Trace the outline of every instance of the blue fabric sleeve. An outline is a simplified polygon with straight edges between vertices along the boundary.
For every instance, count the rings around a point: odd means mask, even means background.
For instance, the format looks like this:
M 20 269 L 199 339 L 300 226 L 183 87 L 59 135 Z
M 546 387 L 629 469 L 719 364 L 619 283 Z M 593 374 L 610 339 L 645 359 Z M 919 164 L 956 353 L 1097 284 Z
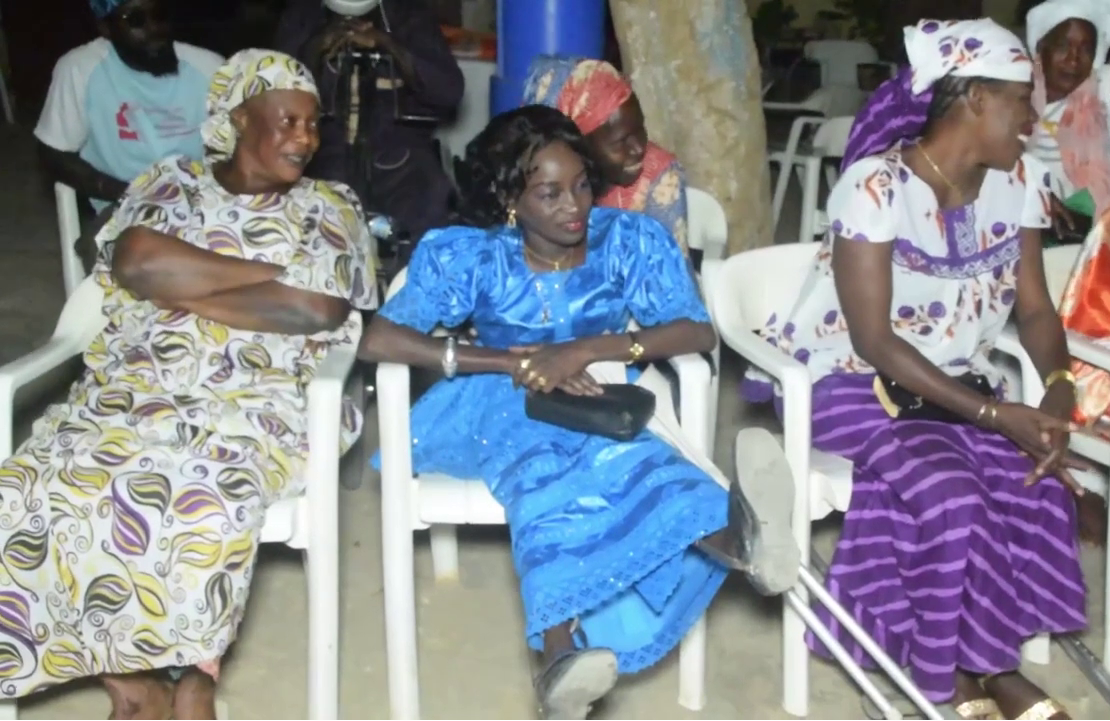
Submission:
M 710 322 L 710 318 L 702 299 L 695 278 L 681 249 L 659 222 L 645 215 L 628 213 L 622 218 L 614 230 L 623 234 L 620 260 L 623 279 L 623 294 L 629 310 L 639 325 L 648 327 L 685 319 L 701 322 Z
M 481 245 L 490 242 L 483 230 L 458 226 L 429 231 L 416 246 L 407 269 L 406 283 L 397 293 L 386 301 L 378 313 L 392 322 L 426 333 L 441 325 L 448 328 L 459 326 L 472 315 L 479 290 Z

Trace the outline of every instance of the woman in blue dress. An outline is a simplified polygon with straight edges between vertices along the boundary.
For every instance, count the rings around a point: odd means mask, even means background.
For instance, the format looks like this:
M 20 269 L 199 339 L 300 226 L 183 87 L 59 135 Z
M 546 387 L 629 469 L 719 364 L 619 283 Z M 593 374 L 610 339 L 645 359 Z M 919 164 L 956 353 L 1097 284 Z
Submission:
M 730 569 L 745 572 L 760 593 L 777 595 L 794 584 L 800 557 L 789 528 L 793 496 L 790 470 L 775 439 L 764 431 L 749 428 L 738 439 L 747 463 L 729 490 L 648 430 L 626 443 L 530 420 L 525 413 L 525 394 L 560 390 L 584 396 L 602 392 L 586 367 L 601 361 L 643 362 L 711 350 L 716 336 L 680 248 L 659 223 L 641 214 L 593 206 L 598 177 L 576 124 L 554 108 L 532 105 L 497 116 L 468 146 L 461 190 L 466 225 L 430 231 L 415 248 L 404 288 L 384 305 L 367 330 L 360 349 L 363 359 L 443 369 L 446 377 L 426 393 L 412 409 L 413 467 L 417 472 L 483 479 L 506 510 L 531 647 L 543 651 L 543 669 L 534 682 L 542 713 L 548 718 L 585 718 L 591 706 L 614 686 L 619 672 L 636 672 L 661 660 L 703 614 Z M 469 321 L 477 333 L 471 345 L 427 335 L 436 326 L 456 328 Z M 626 333 L 632 318 L 644 330 Z

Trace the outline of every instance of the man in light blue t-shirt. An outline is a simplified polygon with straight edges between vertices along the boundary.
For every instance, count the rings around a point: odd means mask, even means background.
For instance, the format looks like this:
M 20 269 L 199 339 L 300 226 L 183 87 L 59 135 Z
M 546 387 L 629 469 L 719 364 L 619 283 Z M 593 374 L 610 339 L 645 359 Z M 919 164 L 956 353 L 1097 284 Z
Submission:
M 35 130 L 43 162 L 54 180 L 70 185 L 81 195 L 89 197 L 100 216 L 92 234 L 106 220 L 109 207 L 122 195 L 129 182 L 154 163 L 170 155 L 184 154 L 200 160 L 203 151 L 199 128 L 206 115 L 205 103 L 210 79 L 224 59 L 212 52 L 172 40 L 165 0 L 90 0 L 102 36 L 67 53 L 58 61 L 43 111 Z M 79 252 L 86 256 L 88 243 L 79 242 Z M 85 257 L 87 268 L 92 259 Z

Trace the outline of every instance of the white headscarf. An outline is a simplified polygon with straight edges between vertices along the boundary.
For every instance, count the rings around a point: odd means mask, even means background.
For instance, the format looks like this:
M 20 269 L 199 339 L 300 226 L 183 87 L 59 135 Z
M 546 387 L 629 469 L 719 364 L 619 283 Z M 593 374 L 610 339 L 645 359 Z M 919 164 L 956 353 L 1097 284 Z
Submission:
M 1105 64 L 1108 50 L 1110 46 L 1110 5 L 1094 0 L 1046 0 L 1031 9 L 1026 16 L 1026 33 L 1028 45 L 1031 52 L 1036 53 L 1039 42 L 1057 26 L 1070 19 L 1086 20 L 1092 24 L 1096 31 L 1096 45 L 1095 68 Z
M 919 95 L 948 74 L 961 77 L 979 77 L 1018 82 L 1032 82 L 1033 64 L 1020 39 L 1013 33 L 987 18 L 961 21 L 921 20 L 916 25 L 904 29 L 905 42 L 909 63 L 913 72 L 912 91 Z

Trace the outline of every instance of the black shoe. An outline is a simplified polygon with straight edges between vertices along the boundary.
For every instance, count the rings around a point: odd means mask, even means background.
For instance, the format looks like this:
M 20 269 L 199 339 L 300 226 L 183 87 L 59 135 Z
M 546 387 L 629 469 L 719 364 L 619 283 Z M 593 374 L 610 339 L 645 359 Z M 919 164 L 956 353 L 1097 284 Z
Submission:
M 617 681 L 618 676 L 616 655 L 610 649 L 598 648 L 588 648 L 569 652 L 556 658 L 536 677 L 534 684 L 536 695 L 540 705 L 540 716 L 544 719 L 586 719 L 593 705 L 611 691 Z
M 746 573 L 756 590 L 764 595 L 778 595 L 791 588 L 796 582 L 801 555 L 791 530 L 794 496 L 793 475 L 780 445 L 773 435 L 761 428 L 746 428 L 738 433 L 736 442 L 737 480 L 730 485 L 728 500 L 728 525 L 725 531 L 727 552 L 703 542 L 698 542 L 698 548 L 715 561 L 733 570 Z

